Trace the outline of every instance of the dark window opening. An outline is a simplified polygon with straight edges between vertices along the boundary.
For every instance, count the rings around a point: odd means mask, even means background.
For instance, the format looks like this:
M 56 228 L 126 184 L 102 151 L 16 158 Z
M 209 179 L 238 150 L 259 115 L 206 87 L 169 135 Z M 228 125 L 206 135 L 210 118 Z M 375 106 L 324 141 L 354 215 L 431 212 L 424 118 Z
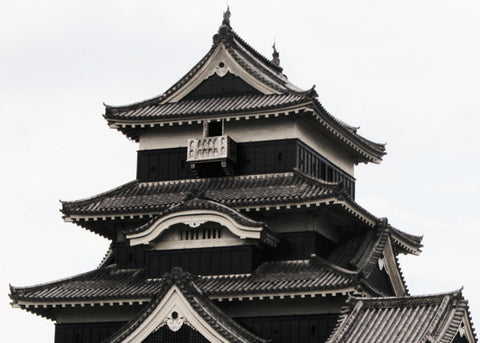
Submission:
M 181 230 L 179 234 L 179 239 L 182 240 L 189 240 L 212 239 L 218 239 L 222 238 L 222 229 L 223 228 L 220 227 L 216 228 L 203 228 L 191 229 Z
M 328 167 L 327 170 L 327 181 L 332 182 L 333 182 L 333 169 L 330 167 Z
M 214 121 L 207 123 L 206 135 L 204 136 L 209 137 L 222 136 L 223 134 L 223 121 Z

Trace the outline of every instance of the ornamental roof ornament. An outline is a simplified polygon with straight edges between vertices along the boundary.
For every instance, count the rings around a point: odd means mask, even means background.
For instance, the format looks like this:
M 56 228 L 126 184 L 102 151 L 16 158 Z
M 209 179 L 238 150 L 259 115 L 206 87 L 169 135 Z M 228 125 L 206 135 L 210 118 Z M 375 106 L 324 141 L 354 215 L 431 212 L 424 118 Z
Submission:
M 231 13 L 229 7 L 230 6 L 227 6 L 227 10 L 223 13 L 223 18 L 222 25 L 224 25 L 230 27 L 230 19 Z
M 227 6 L 227 10 L 223 13 L 223 18 L 222 23 L 218 30 L 217 34 L 214 35 L 213 39 L 214 45 L 215 45 L 222 41 L 224 42 L 228 40 L 228 38 L 231 38 L 232 34 L 232 29 L 230 25 L 230 19 L 231 13 L 229 7 L 230 6 Z
M 272 57 L 272 61 L 275 65 L 280 66 L 279 52 L 276 49 L 276 44 L 274 40 L 274 43 L 272 47 L 273 49 Z

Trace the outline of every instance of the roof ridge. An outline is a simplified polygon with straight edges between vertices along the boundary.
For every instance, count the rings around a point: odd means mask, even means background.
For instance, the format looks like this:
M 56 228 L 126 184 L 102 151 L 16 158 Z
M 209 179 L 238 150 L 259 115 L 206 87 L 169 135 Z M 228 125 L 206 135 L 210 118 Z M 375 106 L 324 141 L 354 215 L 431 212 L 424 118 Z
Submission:
M 270 87 L 284 94 L 288 92 L 288 88 L 284 86 L 285 89 L 283 89 L 274 83 L 268 80 L 261 76 L 258 72 L 254 70 L 243 61 L 237 54 L 240 54 L 243 58 L 247 59 L 255 67 L 259 69 L 272 79 L 282 84 L 285 80 L 280 80 L 275 76 L 271 74 L 268 70 L 246 56 L 240 52 L 236 51 L 231 45 L 226 47 L 227 50 L 234 59 L 242 68 L 246 70 L 250 73 L 258 80 L 266 84 Z
M 233 30 L 232 29 L 233 36 L 240 44 L 252 53 L 261 59 L 261 61 L 265 63 L 270 67 L 274 69 L 280 73 L 282 73 L 283 69 L 282 67 L 276 64 L 267 58 L 262 54 L 260 53 L 243 39 Z
M 289 81 L 287 76 L 282 73 L 283 68 L 268 59 L 253 48 L 234 32 L 233 33 L 233 38 L 231 43 L 238 44 L 241 48 L 245 49 L 247 53 L 243 50 L 237 50 L 239 53 L 257 68 L 275 81 L 280 83 L 285 89 L 280 91 L 284 92 L 302 95 L 319 95 L 314 91 L 315 85 L 307 90 L 303 90 Z M 263 82 L 267 82 L 271 86 L 275 88 L 277 87 L 267 80 L 262 79 Z M 249 66 L 243 66 L 246 67 L 256 74 Z M 253 54 L 254 60 L 248 54 L 249 53 Z M 260 60 L 256 62 L 255 58 Z M 233 53 L 233 57 L 237 60 Z M 280 71 L 276 69 L 280 67 Z M 275 69 L 273 73 L 271 69 Z
M 325 267 L 330 270 L 341 274 L 344 276 L 352 278 L 356 278 L 361 274 L 357 271 L 352 271 L 337 265 L 321 257 L 314 253 L 309 256 L 310 257 L 309 261 L 315 263 L 319 264 L 320 266 Z
M 345 189 L 344 184 L 342 180 L 334 182 L 323 180 L 315 177 L 304 172 L 297 167 L 293 167 L 293 174 L 305 180 L 313 182 L 323 187 L 328 187 L 332 189 L 332 190 L 336 190 L 340 193 L 344 193 L 345 195 L 349 195 L 348 194 Z
M 435 299 L 439 301 L 442 301 L 444 297 L 449 296 L 458 300 L 464 299 L 462 289 L 463 291 L 463 287 L 452 291 L 431 294 L 417 295 L 392 296 L 372 297 L 363 297 L 352 295 L 349 296 L 349 301 L 356 302 L 361 301 L 365 303 L 372 303 L 378 301 L 389 303 L 394 303 L 404 301 L 408 301 L 413 302 L 423 300 L 431 300 Z
M 360 269 L 364 274 L 368 277 L 375 267 L 379 259 L 385 248 L 389 234 L 390 230 L 383 225 L 379 225 L 377 229 L 376 235 L 379 235 L 376 238 L 372 248 L 370 251 L 369 256 L 366 257 L 364 262 Z

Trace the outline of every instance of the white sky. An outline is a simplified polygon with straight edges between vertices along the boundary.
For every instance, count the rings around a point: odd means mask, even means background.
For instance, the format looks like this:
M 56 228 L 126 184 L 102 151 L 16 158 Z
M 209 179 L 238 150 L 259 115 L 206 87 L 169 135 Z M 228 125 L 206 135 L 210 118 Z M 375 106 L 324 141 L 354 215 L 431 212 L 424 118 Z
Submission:
M 449 291 L 464 287 L 464 294 L 469 300 L 475 327 L 480 324 L 479 232 L 480 212 L 478 199 L 480 167 L 477 150 L 480 146 L 480 86 L 480 4 L 477 0 L 329 1 L 272 1 L 230 0 L 233 29 L 257 50 L 269 57 L 274 36 L 280 53 L 281 64 L 292 82 L 305 89 L 316 83 L 320 101 L 333 115 L 353 125 L 361 126 L 360 133 L 373 140 L 387 143 L 388 154 L 381 165 L 362 165 L 357 168 L 357 201 L 378 217 L 386 216 L 395 228 L 425 236 L 422 256 L 401 258 L 404 275 L 413 295 Z M 102 117 L 102 102 L 119 105 L 145 99 L 161 93 L 186 73 L 209 49 L 225 8 L 225 1 L 66 1 L 0 0 L 0 113 L 2 121 L 1 148 L 2 166 L 0 170 L 3 249 L 0 278 L 0 317 L 7 330 L 0 330 L 0 341 L 30 342 L 32 338 L 39 342 L 53 342 L 54 325 L 50 321 L 8 306 L 8 282 L 18 286 L 50 281 L 94 269 L 108 247 L 106 241 L 72 224 L 62 223 L 59 200 L 75 200 L 105 191 L 135 178 L 136 146 L 119 133 L 109 129 Z

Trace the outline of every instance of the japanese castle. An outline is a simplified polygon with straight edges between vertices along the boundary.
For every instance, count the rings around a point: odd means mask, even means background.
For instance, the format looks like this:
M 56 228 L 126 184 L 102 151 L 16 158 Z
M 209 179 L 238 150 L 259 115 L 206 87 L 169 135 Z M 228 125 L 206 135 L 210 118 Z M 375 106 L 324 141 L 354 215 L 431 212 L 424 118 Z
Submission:
M 69 278 L 28 287 L 10 287 L 12 306 L 52 320 L 55 324 L 55 343 L 226 342 L 302 342 L 476 343 L 468 306 L 460 290 L 441 294 L 418 296 L 409 294 L 397 257 L 401 254 L 420 255 L 422 238 L 397 229 L 384 218 L 378 218 L 355 201 L 354 167 L 360 163 L 380 163 L 386 153 L 384 144 L 375 143 L 359 135 L 356 129 L 328 113 L 319 101 L 315 89 L 302 90 L 290 82 L 283 72 L 275 45 L 272 60 L 262 56 L 232 30 L 228 9 L 209 51 L 186 75 L 160 96 L 125 106 L 106 106 L 105 118 L 109 126 L 139 144 L 136 180 L 83 200 L 62 202 L 63 219 L 112 241 L 97 269 Z

